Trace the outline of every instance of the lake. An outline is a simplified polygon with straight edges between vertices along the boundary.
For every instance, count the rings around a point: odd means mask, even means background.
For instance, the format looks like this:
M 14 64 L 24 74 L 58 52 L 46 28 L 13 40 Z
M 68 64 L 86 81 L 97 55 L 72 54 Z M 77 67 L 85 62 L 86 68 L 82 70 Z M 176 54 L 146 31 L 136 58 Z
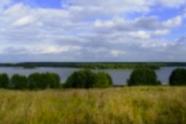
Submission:
M 16 67 L 0 67 L 0 73 L 7 73 L 10 77 L 14 74 L 19 74 L 27 76 L 32 73 L 37 72 L 41 72 L 39 73 L 46 72 L 53 72 L 59 74 L 60 78 L 61 77 L 63 83 L 74 71 L 80 70 L 76 68 L 59 68 L 45 67 L 31 68 L 33 69 L 28 68 Z M 106 72 L 110 74 L 115 85 L 119 85 L 126 84 L 127 81 L 130 76 L 132 69 L 98 69 L 93 71 L 97 72 L 101 71 Z M 168 84 L 169 77 L 171 73 L 176 67 L 163 67 L 158 70 L 156 70 L 156 74 L 157 74 L 159 80 L 164 84 Z

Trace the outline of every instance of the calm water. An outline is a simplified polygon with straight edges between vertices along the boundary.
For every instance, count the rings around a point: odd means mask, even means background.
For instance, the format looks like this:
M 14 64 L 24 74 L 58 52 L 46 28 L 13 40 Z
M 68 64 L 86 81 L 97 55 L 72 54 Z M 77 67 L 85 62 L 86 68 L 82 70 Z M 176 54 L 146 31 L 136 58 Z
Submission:
M 0 73 L 7 73 L 10 77 L 14 74 L 19 74 L 28 76 L 30 74 L 36 72 L 53 72 L 59 74 L 63 82 L 75 71 L 79 70 L 80 69 L 70 68 L 39 68 L 27 69 L 19 67 L 1 67 L 0 69 Z M 96 71 L 102 71 L 106 72 L 110 74 L 113 80 L 114 84 L 120 85 L 121 84 L 126 84 L 127 81 L 132 71 L 133 70 L 127 69 L 120 69 L 122 70 L 114 69 L 108 69 L 104 70 L 93 70 Z M 167 84 L 169 77 L 171 73 L 176 67 L 164 67 L 156 71 L 158 78 L 163 84 Z

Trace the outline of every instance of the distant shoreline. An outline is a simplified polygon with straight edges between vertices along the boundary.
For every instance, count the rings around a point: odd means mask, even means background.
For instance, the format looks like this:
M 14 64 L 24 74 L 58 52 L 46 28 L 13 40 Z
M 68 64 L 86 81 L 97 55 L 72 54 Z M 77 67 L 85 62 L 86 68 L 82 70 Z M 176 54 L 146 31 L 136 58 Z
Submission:
M 64 67 L 81 68 L 98 69 L 130 69 L 137 68 L 148 67 L 154 69 L 158 69 L 162 67 L 166 67 L 177 66 L 179 67 L 186 66 L 186 62 L 24 62 L 22 63 L 0 63 L 0 67 L 19 67 L 28 68 L 45 67 L 56 67 L 56 68 L 60 67 Z

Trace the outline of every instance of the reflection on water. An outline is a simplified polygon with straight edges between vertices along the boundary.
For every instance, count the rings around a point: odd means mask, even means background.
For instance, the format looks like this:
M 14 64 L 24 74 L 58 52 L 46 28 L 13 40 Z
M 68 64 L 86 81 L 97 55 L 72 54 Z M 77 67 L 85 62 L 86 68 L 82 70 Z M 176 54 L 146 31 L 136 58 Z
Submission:
M 30 69 L 18 67 L 1 67 L 0 69 L 0 73 L 6 73 L 10 76 L 12 76 L 14 74 L 19 74 L 28 76 L 30 74 L 36 72 L 53 72 L 59 74 L 62 80 L 63 81 L 64 81 L 75 71 L 79 70 L 80 69 L 70 68 L 46 68 L 40 67 L 42 68 L 36 68 Z M 108 69 L 102 70 L 97 69 L 99 70 L 93 70 L 96 71 L 102 71 L 106 72 L 110 74 L 113 80 L 114 84 L 118 85 L 125 84 L 126 84 L 127 81 L 132 71 L 131 69 Z M 167 84 L 169 79 L 169 77 L 171 73 L 176 67 L 164 67 L 156 71 L 158 78 L 163 84 Z

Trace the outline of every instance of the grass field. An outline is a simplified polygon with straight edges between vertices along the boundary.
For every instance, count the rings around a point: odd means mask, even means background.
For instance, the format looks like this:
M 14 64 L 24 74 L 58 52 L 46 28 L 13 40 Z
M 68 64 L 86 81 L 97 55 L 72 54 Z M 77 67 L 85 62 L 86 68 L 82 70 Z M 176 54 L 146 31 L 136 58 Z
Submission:
M 55 90 L 33 91 L 16 91 L 0 90 L 0 124 L 186 124 L 186 87 L 137 87 L 129 88 L 120 88 L 85 90 Z

